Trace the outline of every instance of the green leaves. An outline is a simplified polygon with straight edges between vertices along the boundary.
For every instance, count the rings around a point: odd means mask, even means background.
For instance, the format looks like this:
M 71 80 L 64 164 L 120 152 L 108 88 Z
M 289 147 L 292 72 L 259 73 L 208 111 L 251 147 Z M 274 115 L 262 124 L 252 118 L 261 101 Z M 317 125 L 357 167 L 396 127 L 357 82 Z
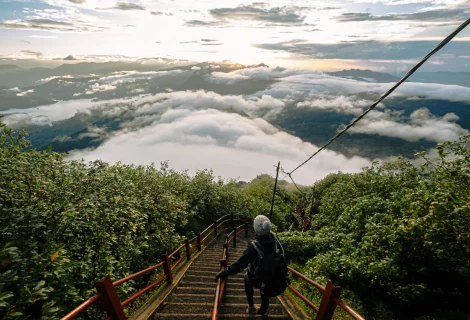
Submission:
M 465 318 L 467 311 L 467 302 L 470 296 L 470 184 L 468 179 L 470 171 L 470 136 L 466 135 L 456 142 L 446 142 L 437 147 L 437 157 L 424 152 L 418 154 L 420 165 L 401 159 L 385 164 L 375 164 L 358 174 L 333 174 L 315 184 L 312 196 L 321 202 L 313 217 L 312 228 L 308 233 L 287 233 L 279 235 L 285 243 L 290 255 L 300 263 L 310 259 L 303 269 L 314 279 L 330 279 L 346 289 L 345 293 L 357 301 L 356 307 L 363 308 L 365 317 L 380 319 L 400 318 L 407 319 L 417 318 L 436 319 Z
M 172 170 L 167 163 L 162 163 L 160 168 L 119 164 L 111 165 L 101 161 L 86 163 L 82 161 L 66 161 L 64 155 L 48 150 L 42 152 L 24 149 L 28 146 L 25 132 L 15 132 L 1 124 L 0 136 L 0 266 L 0 319 L 32 318 L 60 318 L 94 293 L 94 282 L 109 274 L 115 280 L 146 268 L 158 262 L 163 252 L 170 251 L 181 244 L 184 237 L 192 237 L 222 215 L 231 214 L 253 215 L 269 211 L 273 183 L 272 179 L 257 179 L 244 187 L 233 180 L 226 180 L 214 176 L 210 170 L 199 171 L 194 176 Z M 296 194 L 280 187 L 275 207 L 276 223 L 284 229 L 285 217 L 291 211 Z M 143 277 L 117 288 L 122 298 L 149 284 L 150 279 Z M 90 309 L 84 317 L 95 319 L 102 318 L 102 314 Z

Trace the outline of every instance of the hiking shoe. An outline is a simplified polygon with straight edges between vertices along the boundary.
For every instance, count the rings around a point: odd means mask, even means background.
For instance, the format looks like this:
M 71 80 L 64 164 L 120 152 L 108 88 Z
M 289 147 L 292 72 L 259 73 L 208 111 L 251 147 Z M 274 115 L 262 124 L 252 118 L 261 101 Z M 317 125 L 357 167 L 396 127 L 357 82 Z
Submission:
M 264 315 L 266 314 L 267 310 L 258 309 L 257 312 L 257 314 Z
M 258 310 L 259 309 L 255 306 L 251 307 L 248 307 L 247 309 L 247 313 L 251 315 L 253 315 L 257 314 Z

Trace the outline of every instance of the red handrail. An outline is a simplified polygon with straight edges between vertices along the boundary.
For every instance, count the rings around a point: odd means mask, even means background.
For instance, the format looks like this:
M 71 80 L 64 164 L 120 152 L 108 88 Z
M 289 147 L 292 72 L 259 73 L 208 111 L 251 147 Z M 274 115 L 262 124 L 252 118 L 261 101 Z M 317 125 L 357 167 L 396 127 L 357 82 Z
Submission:
M 121 279 L 114 282 L 113 281 L 113 286 L 116 287 L 131 280 L 140 276 L 146 273 L 156 269 L 164 264 L 164 262 L 163 262 L 158 263 L 158 264 L 143 270 L 136 273 L 127 277 Z
M 175 262 L 171 268 L 171 272 L 172 271 L 181 263 L 184 258 L 186 258 L 186 254 L 183 255 Z
M 223 220 L 231 216 L 230 214 L 223 216 L 218 219 L 217 222 L 218 223 L 222 220 Z
M 151 289 L 159 284 L 164 281 L 167 277 L 167 275 L 164 276 L 160 278 L 155 282 L 141 290 L 136 293 L 121 303 L 122 308 L 123 307 Z
M 325 290 L 325 287 L 307 277 L 294 269 L 293 269 L 290 267 L 288 267 L 288 269 L 291 273 L 300 278 L 306 282 L 314 286 L 322 292 L 326 291 Z
M 213 230 L 207 234 L 201 241 L 203 242 L 215 231 Z
M 340 307 L 353 318 L 357 320 L 365 320 L 365 318 L 364 318 L 352 308 L 348 306 L 345 302 L 337 298 L 334 298 L 334 302 Z
M 180 250 L 185 247 L 185 243 L 183 243 L 183 244 L 172 252 L 169 256 L 169 258 L 171 258 Z
M 76 308 L 71 312 L 62 318 L 61 320 L 69 320 L 73 319 L 79 314 L 87 309 L 95 302 L 99 300 L 102 296 L 102 294 L 96 294 L 85 301 Z
M 293 293 L 303 301 L 311 308 L 317 312 L 319 311 L 319 308 L 316 306 L 296 289 L 291 285 L 289 283 L 288 287 Z
M 213 223 L 210 225 L 205 229 L 201 232 L 199 233 L 202 234 L 203 234 L 210 229 L 214 227 L 214 223 Z
M 311 301 L 290 284 L 287 287 L 299 298 L 318 314 L 317 319 L 321 320 L 324 319 L 331 319 L 334 312 L 334 308 L 337 306 L 341 307 L 346 313 L 356 320 L 365 320 L 362 316 L 357 313 L 354 309 L 350 307 L 343 301 L 338 298 L 341 291 L 341 287 L 336 287 L 332 285 L 331 281 L 329 281 L 327 287 L 321 286 L 318 282 L 314 281 L 291 267 L 288 267 L 288 271 L 308 284 L 313 286 L 319 290 L 323 295 L 322 302 L 319 308 Z M 218 320 L 218 307 L 225 289 L 225 281 L 220 281 L 220 278 L 217 285 L 212 314 L 212 320 Z M 226 239 L 223 252 L 223 261 L 228 253 L 228 244 L 240 233 L 246 228 L 246 225 L 242 225 L 235 228 L 225 236 Z M 336 296 L 331 293 L 336 293 Z M 224 222 L 219 225 L 222 225 L 225 221 Z
M 223 295 L 225 290 L 226 280 L 218 279 L 213 307 L 211 318 L 211 320 L 218 320 L 218 308 Z M 225 236 L 225 242 L 223 250 L 222 258 L 221 263 L 221 270 L 227 266 L 228 245 L 232 240 L 235 236 L 229 237 L 234 233 L 236 229 L 240 228 L 244 231 L 245 224 L 244 224 L 232 230 L 229 234 Z M 227 221 L 222 222 L 219 226 L 224 223 L 230 220 L 225 220 Z
M 157 280 L 153 283 L 137 292 L 122 302 L 121 307 L 125 306 L 136 299 L 140 296 L 161 283 L 170 276 L 169 280 L 166 281 L 171 283 L 171 273 L 183 260 L 187 255 L 185 252 L 172 266 L 168 265 L 170 272 Z M 61 319 L 62 320 L 71 320 L 87 309 L 94 303 L 103 298 L 104 294 L 102 293 L 98 293 L 85 301 Z M 155 265 L 126 277 L 118 280 L 112 283 L 112 288 L 113 288 L 139 277 L 164 265 L 166 261 L 163 261 Z M 167 258 L 171 258 L 183 248 L 185 248 L 186 243 L 184 243 L 171 253 Z M 211 232 L 202 239 L 201 243 L 209 237 L 214 231 L 213 229 Z M 218 222 L 232 215 L 226 215 L 216 220 Z M 197 239 L 201 234 L 201 233 L 188 241 L 190 243 Z M 214 227 L 214 222 L 210 226 L 205 229 L 202 233 Z M 194 245 L 190 245 L 190 250 L 198 246 Z M 230 220 L 225 220 L 222 224 L 228 221 Z M 109 315 L 106 319 L 110 318 Z
M 288 270 L 293 274 L 301 279 L 305 282 L 317 288 L 323 294 L 322 305 L 324 303 L 329 305 L 328 307 L 324 305 L 324 309 L 329 308 L 333 306 L 330 311 L 334 313 L 334 306 L 339 306 L 355 320 L 365 320 L 359 313 L 349 306 L 343 301 L 337 297 L 329 296 L 326 300 L 324 295 L 327 294 L 327 289 L 316 282 L 292 268 L 288 266 Z M 289 284 L 288 287 L 295 295 L 303 301 L 311 308 L 318 313 L 320 308 L 316 306 L 296 289 Z M 340 287 L 334 287 L 339 289 L 338 297 L 341 289 Z M 331 282 L 330 280 L 328 286 L 332 286 Z M 329 303 L 331 300 L 334 304 Z

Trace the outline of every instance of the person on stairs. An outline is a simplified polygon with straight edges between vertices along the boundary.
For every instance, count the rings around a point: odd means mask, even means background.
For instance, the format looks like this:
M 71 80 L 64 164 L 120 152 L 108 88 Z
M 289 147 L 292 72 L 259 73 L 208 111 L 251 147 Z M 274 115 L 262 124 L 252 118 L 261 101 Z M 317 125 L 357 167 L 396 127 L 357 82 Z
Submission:
M 248 302 L 248 307 L 247 312 L 251 314 L 265 314 L 269 306 L 269 297 L 278 295 L 284 291 L 288 281 L 287 276 L 287 264 L 284 263 L 284 252 L 282 246 L 277 238 L 271 231 L 271 222 L 265 215 L 258 215 L 254 220 L 254 228 L 256 235 L 256 240 L 249 243 L 242 256 L 235 262 L 217 274 L 215 281 L 217 282 L 219 278 L 224 279 L 228 276 L 237 274 L 248 268 L 244 277 L 245 291 Z M 281 285 L 282 289 L 273 290 L 273 277 L 279 276 L 279 272 L 276 274 L 275 270 L 279 263 L 279 258 L 274 257 L 283 257 L 281 258 L 285 271 L 280 273 L 281 281 Z M 260 289 L 261 301 L 261 307 L 254 306 L 254 288 Z M 275 258 L 270 260 L 269 257 Z M 264 262 L 264 266 L 260 265 Z

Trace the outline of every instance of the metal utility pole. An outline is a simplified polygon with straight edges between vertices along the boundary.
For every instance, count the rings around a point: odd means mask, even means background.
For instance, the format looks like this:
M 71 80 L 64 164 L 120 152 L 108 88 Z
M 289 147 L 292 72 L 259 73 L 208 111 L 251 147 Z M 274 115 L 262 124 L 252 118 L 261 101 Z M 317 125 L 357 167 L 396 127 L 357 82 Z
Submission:
M 279 169 L 280 169 L 280 161 L 279 161 L 277 166 L 276 173 L 276 177 L 274 187 L 272 201 L 270 213 L 270 219 L 272 222 L 273 209 L 275 197 L 277 185 Z

